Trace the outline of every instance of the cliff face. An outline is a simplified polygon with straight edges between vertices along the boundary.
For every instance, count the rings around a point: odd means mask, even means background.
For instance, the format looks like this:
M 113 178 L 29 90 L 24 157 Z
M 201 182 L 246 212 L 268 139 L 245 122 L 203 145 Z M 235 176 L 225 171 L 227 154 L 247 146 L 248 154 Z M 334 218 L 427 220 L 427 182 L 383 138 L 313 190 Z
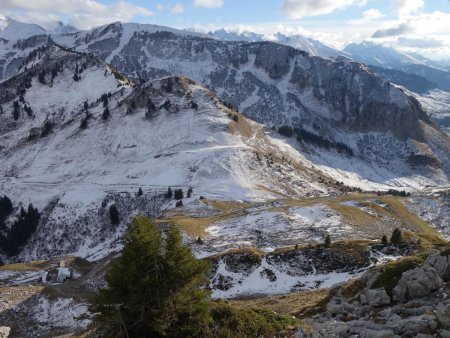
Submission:
M 379 78 L 362 65 L 345 60 L 330 60 L 310 56 L 306 53 L 290 47 L 267 42 L 250 43 L 220 41 L 200 36 L 180 35 L 174 32 L 137 30 L 130 34 L 124 26 L 117 24 L 91 33 L 83 39 L 79 38 L 73 43 L 77 49 L 92 52 L 132 78 L 148 80 L 167 75 L 186 75 L 210 87 L 224 100 L 232 104 L 256 121 L 277 126 L 288 124 L 295 126 L 318 123 L 320 119 L 332 120 L 333 126 L 356 132 L 388 131 L 404 141 L 409 137 L 419 140 L 423 138 L 419 120 L 427 121 L 426 115 L 416 100 L 406 95 L 402 90 Z

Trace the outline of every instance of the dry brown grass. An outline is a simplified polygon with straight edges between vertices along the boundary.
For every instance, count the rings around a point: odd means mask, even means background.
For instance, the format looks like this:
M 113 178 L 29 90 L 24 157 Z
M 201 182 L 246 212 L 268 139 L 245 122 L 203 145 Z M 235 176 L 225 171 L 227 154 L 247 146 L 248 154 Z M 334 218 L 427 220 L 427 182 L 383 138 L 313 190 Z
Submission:
M 319 289 L 321 290 L 305 291 L 282 295 L 276 295 L 267 297 L 246 299 L 239 299 L 231 300 L 230 303 L 241 306 L 262 307 L 266 307 L 280 314 L 293 315 L 297 315 L 317 306 L 328 296 L 328 289 Z
M 12 271 L 38 271 L 42 270 L 46 266 L 48 262 L 44 261 L 32 261 L 34 262 L 24 263 L 19 263 L 11 264 L 0 266 L 0 271 L 7 271 L 5 270 Z

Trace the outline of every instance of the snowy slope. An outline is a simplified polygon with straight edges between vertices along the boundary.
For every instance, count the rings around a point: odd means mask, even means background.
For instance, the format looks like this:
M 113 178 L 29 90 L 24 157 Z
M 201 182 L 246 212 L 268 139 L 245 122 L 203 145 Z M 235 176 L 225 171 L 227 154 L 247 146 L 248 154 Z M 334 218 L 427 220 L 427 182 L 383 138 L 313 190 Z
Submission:
M 434 122 L 450 135 L 450 93 L 446 91 L 438 90 L 433 90 L 423 95 L 415 95 L 422 105 L 430 115 Z
M 354 150 L 355 156 L 349 159 L 335 152 L 322 149 L 315 149 L 303 144 L 294 144 L 311 163 L 316 163 L 339 180 L 363 182 L 366 187 L 387 185 L 419 187 L 423 185 L 440 185 L 447 183 L 450 168 L 448 151 L 450 140 L 438 136 L 442 131 L 427 129 L 437 135 L 431 139 L 438 142 L 437 147 L 444 150 L 435 153 L 430 149 L 424 136 L 423 125 L 429 123 L 425 113 L 414 99 L 405 94 L 404 90 L 380 79 L 362 65 L 344 60 L 330 60 L 310 56 L 306 53 L 290 47 L 267 42 L 229 42 L 169 32 L 150 33 L 144 32 L 134 34 L 122 48 L 124 28 L 119 25 L 110 26 L 107 39 L 97 34 L 87 41 L 79 39 L 65 44 L 96 54 L 133 79 L 152 79 L 168 75 L 187 76 L 212 89 L 217 96 L 236 107 L 246 116 L 265 125 L 278 127 L 284 125 L 305 129 L 322 137 L 344 143 Z M 430 163 L 444 163 L 442 167 L 425 168 L 415 160 L 423 156 L 429 157 Z
M 311 169 L 299 170 L 303 158 L 299 155 L 286 159 L 296 151 L 287 144 L 287 151 L 281 150 L 264 127 L 227 108 L 208 90 L 185 78 L 166 78 L 147 84 L 136 86 L 97 59 L 80 54 L 68 53 L 53 46 L 42 54 L 36 54 L 27 71 L 1 84 L 0 101 L 5 113 L 0 115 L 1 171 L 0 185 L 2 193 L 9 195 L 16 207 L 32 203 L 45 213 L 45 221 L 21 255 L 27 259 L 48 258 L 55 254 L 72 252 L 85 257 L 101 257 L 117 246 L 116 240 L 134 215 L 141 213 L 157 216 L 167 202 L 161 195 L 169 187 L 194 187 L 197 194 L 220 199 L 239 200 L 257 200 L 289 195 L 305 196 L 326 194 L 334 190 L 319 182 L 319 175 Z M 122 223 L 119 227 L 108 226 L 108 207 L 115 203 L 120 211 Z M 12 113 L 17 91 L 27 81 L 20 108 L 19 118 L 15 121 Z M 101 118 L 104 111 L 103 94 L 108 94 L 109 119 Z M 140 186 L 145 190 L 145 198 L 138 198 L 134 195 Z M 51 130 L 44 135 L 45 125 L 51 123 Z M 87 128 L 81 128 L 81 121 L 87 118 Z M 149 102 L 155 107 L 148 115 Z M 56 66 L 58 71 L 54 77 L 52 71 Z M 25 107 L 31 107 L 31 114 L 27 113 Z M 231 118 L 235 115 L 239 117 L 237 122 Z M 75 72 L 80 79 L 74 80 Z M 172 90 L 166 89 L 171 82 Z
M 16 40 L 25 39 L 35 35 L 45 34 L 46 33 L 45 29 L 35 24 L 29 24 L 16 21 L 8 17 L 6 17 L 0 14 L 0 38 L 7 40 Z

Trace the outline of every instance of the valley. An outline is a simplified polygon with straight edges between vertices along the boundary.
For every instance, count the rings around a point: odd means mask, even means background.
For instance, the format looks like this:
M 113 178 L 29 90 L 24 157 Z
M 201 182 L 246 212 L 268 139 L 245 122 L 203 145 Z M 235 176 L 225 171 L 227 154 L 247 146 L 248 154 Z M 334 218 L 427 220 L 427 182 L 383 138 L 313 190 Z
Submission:
M 211 303 L 243 307 L 268 308 L 281 315 L 293 315 L 299 320 L 291 330 L 291 337 L 330 337 L 335 322 L 341 336 L 379 330 L 389 332 L 389 337 L 450 330 L 439 318 L 423 317 L 415 332 L 406 330 L 413 315 L 404 302 L 429 297 L 423 305 L 436 312 L 439 303 L 448 306 L 448 245 L 450 238 L 450 139 L 446 122 L 449 104 L 445 88 L 418 94 L 387 80 L 369 67 L 310 38 L 278 36 L 278 43 L 264 41 L 263 37 L 235 38 L 217 30 L 214 36 L 159 26 L 116 22 L 84 31 L 46 32 L 33 25 L 1 31 L 0 44 L 0 326 L 11 327 L 11 337 L 95 336 L 96 324 L 89 305 L 99 288 L 106 286 L 105 275 L 120 255 L 129 224 L 141 214 L 152 219 L 159 233 L 166 234 L 172 223 L 182 232 L 182 241 L 200 261 L 210 264 L 204 289 L 211 290 Z M 377 308 L 391 306 L 404 316 L 402 327 L 391 324 L 398 319 L 391 311 L 379 320 Z M 408 278 L 415 273 L 433 288 L 416 290 Z M 405 291 L 401 299 L 392 298 L 396 286 L 417 291 L 416 297 Z M 400 265 L 401 274 L 383 275 Z M 428 315 L 418 305 L 417 316 Z M 400 240 L 395 240 L 395 230 L 401 233 Z

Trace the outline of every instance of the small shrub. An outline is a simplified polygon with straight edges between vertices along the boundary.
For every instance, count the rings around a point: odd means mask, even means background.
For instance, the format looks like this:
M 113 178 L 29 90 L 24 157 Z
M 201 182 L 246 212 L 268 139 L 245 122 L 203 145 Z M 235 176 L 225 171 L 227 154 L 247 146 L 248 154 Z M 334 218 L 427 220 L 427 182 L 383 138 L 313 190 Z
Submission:
M 331 248 L 331 246 L 332 244 L 330 235 L 327 235 L 325 238 L 324 244 L 325 248 Z
M 388 244 L 388 240 L 386 235 L 383 235 L 381 239 L 382 244 Z
M 278 132 L 282 135 L 289 138 L 293 136 L 294 135 L 294 131 L 291 127 L 287 126 L 282 126 L 278 128 Z
M 176 207 L 179 208 L 177 207 L 182 207 L 183 206 L 183 202 L 184 201 L 180 200 L 176 202 Z

